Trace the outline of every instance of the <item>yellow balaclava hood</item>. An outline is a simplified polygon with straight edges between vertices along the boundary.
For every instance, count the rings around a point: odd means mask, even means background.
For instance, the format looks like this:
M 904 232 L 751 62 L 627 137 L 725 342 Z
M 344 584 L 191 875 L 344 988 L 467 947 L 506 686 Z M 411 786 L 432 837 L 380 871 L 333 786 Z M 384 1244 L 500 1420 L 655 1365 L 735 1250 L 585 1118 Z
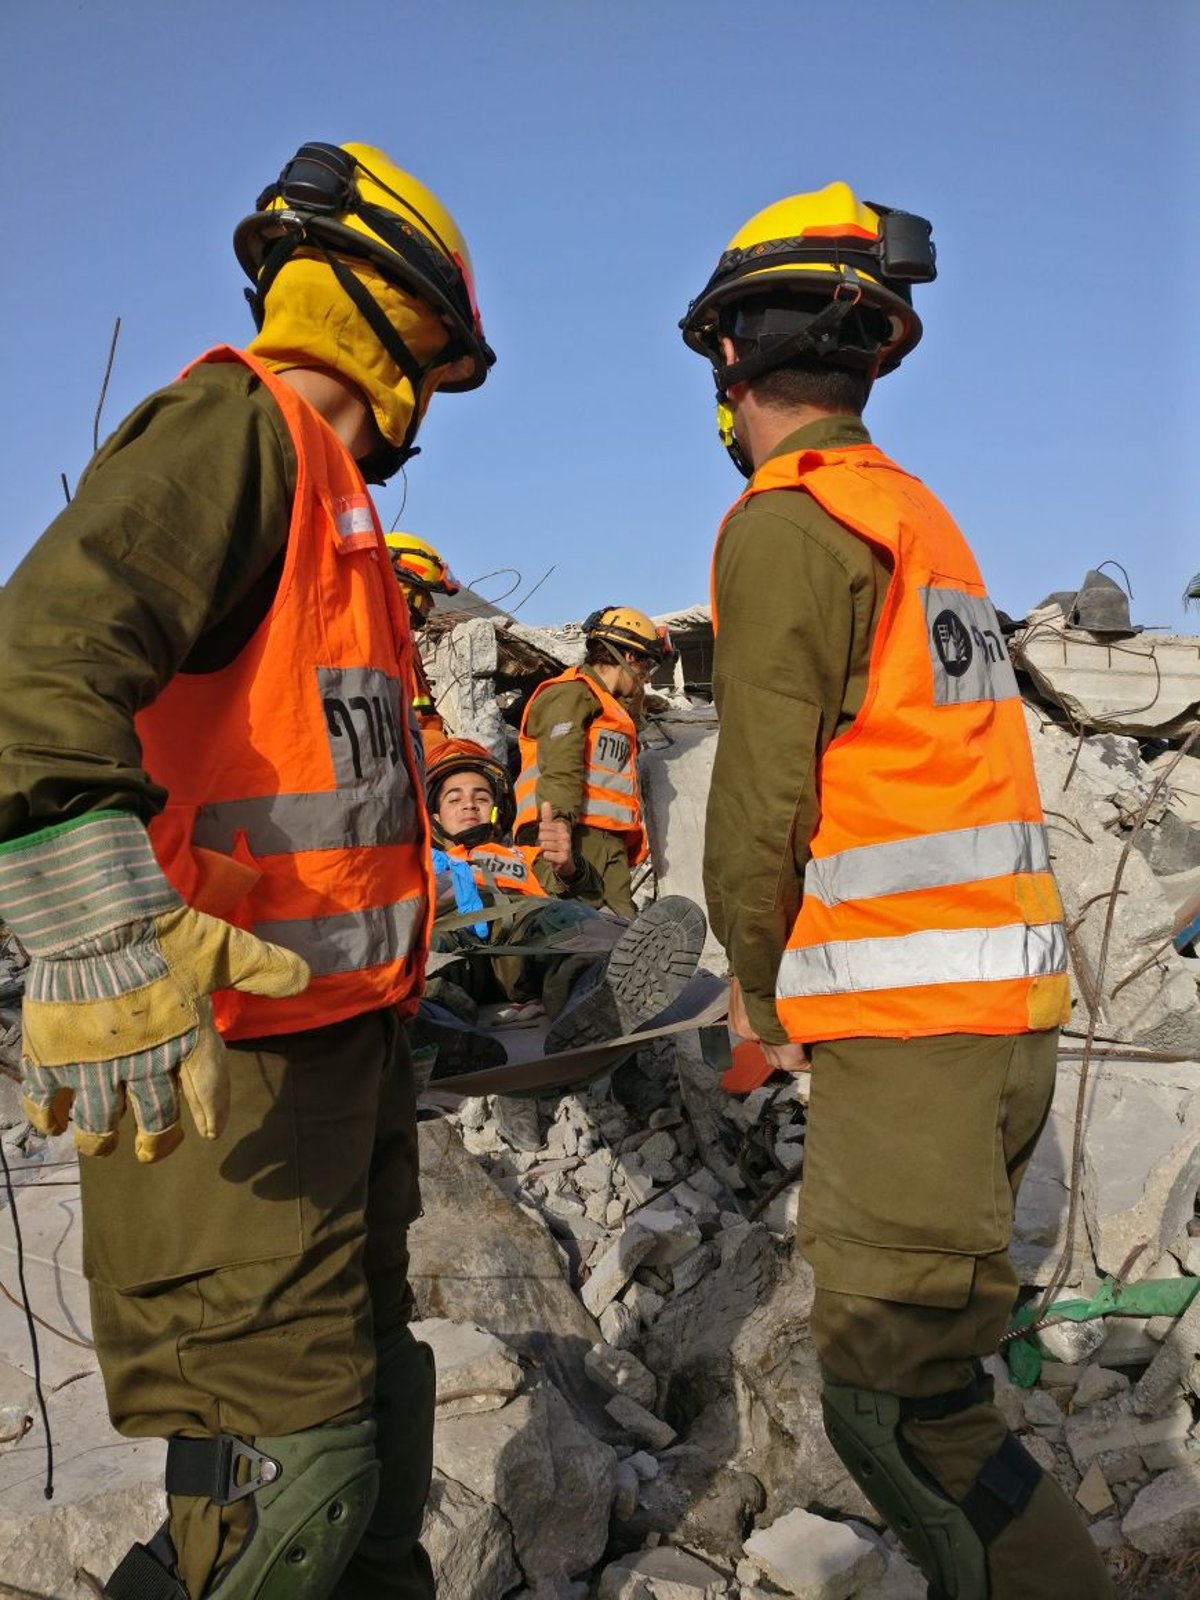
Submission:
M 248 346 L 249 352 L 277 373 L 297 367 L 317 367 L 335 371 L 357 387 L 371 407 L 380 432 L 391 445 L 403 445 L 415 412 L 420 421 L 445 369 L 430 371 L 419 395 L 414 395 L 411 382 L 395 363 L 323 260 L 298 252 L 282 266 L 266 297 L 262 329 Z M 343 264 L 362 282 L 420 366 L 425 367 L 451 337 L 445 323 L 423 301 L 402 291 L 365 262 L 339 257 Z

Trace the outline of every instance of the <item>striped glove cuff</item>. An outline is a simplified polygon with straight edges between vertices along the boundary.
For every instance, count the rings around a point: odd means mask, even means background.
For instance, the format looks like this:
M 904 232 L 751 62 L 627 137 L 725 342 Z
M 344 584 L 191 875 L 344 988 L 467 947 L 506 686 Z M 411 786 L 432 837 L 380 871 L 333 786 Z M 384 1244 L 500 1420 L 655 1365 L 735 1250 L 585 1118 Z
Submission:
M 127 924 L 156 917 L 183 903 L 166 879 L 153 854 L 145 824 L 127 812 L 101 811 L 0 845 L 0 914 L 31 955 L 43 957 L 58 954 Z

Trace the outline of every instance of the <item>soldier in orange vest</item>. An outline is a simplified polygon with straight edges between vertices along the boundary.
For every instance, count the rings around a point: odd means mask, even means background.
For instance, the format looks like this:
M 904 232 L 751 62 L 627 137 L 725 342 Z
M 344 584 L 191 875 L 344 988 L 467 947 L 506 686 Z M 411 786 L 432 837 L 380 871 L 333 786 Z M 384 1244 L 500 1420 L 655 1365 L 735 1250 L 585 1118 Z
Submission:
M 413 535 L 402 532 L 389 532 L 385 537 L 393 569 L 407 605 L 411 627 L 416 634 L 425 627 L 432 609 L 435 595 L 452 596 L 462 588 L 446 561 L 432 544 Z M 414 648 L 413 655 L 414 690 L 412 704 L 427 757 L 448 738 L 444 722 L 435 705 L 432 688 L 426 673 L 419 650 Z
M 674 654 L 668 630 L 632 607 L 607 607 L 592 613 L 584 623 L 586 661 L 539 685 L 525 706 L 520 733 L 521 772 L 517 782 L 517 840 L 528 843 L 537 831 L 543 805 L 550 804 L 554 816 L 571 824 L 574 848 L 598 873 L 602 890 L 595 902 L 630 920 L 635 913 L 631 887 L 631 869 L 647 858 L 649 850 L 638 784 L 637 714 L 651 673 Z
M 967 542 L 932 493 L 873 446 L 860 417 L 874 378 L 895 368 L 921 338 L 911 288 L 936 276 L 930 225 L 920 217 L 859 201 L 844 183 L 772 204 L 738 231 L 682 322 L 685 341 L 713 364 L 721 438 L 749 484 L 719 532 L 713 567 L 714 689 L 721 725 L 707 816 L 705 882 L 710 916 L 735 974 L 731 1025 L 780 1069 L 813 1068 L 799 1236 L 817 1282 L 810 1328 L 823 1364 L 826 1432 L 848 1469 L 918 1563 L 939 1600 L 1089 1600 L 1112 1593 L 1101 1559 L 1066 1496 L 1007 1430 L 980 1362 L 995 1351 L 1018 1290 L 1008 1251 L 1015 1192 L 1052 1101 L 1059 1025 L 1069 1012 L 1066 943 L 1020 698 L 998 620 Z
M 418 1540 L 431 1468 L 434 1383 L 430 1350 L 411 1337 L 406 1231 L 419 1212 L 413 1079 L 401 1023 L 419 1000 L 433 906 L 419 742 L 411 719 L 412 635 L 367 483 L 385 481 L 407 458 L 433 393 L 478 387 L 494 359 L 476 310 L 467 244 L 437 196 L 369 145 L 304 144 L 235 232 L 259 333 L 247 349 L 215 348 L 121 424 L 88 468 L 74 498 L 0 595 L 0 642 L 7 692 L 0 716 L 0 913 L 32 955 L 24 1009 L 25 1111 L 38 1130 L 60 1133 L 74 1114 L 95 1341 L 113 1422 L 126 1435 L 167 1437 L 168 1522 L 124 1558 L 104 1588 L 111 1600 L 246 1600 L 263 1595 L 433 1597 L 432 1568 Z

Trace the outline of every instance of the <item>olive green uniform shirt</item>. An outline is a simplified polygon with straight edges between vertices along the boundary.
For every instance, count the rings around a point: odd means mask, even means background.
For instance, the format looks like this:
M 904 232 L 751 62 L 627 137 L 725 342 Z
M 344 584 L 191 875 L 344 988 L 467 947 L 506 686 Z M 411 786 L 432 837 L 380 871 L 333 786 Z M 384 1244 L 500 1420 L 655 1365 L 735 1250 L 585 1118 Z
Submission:
M 635 912 L 631 889 L 631 877 L 624 837 L 611 830 L 578 825 L 577 818 L 583 804 L 589 726 L 601 713 L 601 703 L 584 682 L 573 679 L 546 688 L 530 705 L 525 725 L 526 737 L 536 740 L 539 775 L 535 799 L 540 814 L 541 804 L 549 802 L 556 816 L 572 822 L 573 845 L 577 858 L 586 863 L 590 874 L 588 886 L 574 892 L 583 902 L 598 907 L 607 906 L 618 915 L 631 920 Z M 517 831 L 521 843 L 536 843 L 537 826 L 527 823 Z M 605 688 L 599 676 L 586 666 L 580 669 L 601 688 Z
M 852 724 L 865 696 L 873 639 L 890 577 L 890 567 L 870 545 L 831 517 L 804 491 L 778 490 L 756 495 L 730 518 L 717 550 L 714 581 L 718 626 L 714 664 L 714 696 L 721 723 L 706 817 L 704 884 L 711 924 L 743 989 L 750 1021 L 764 1041 L 780 1043 L 787 1039 L 773 1004 L 777 969 L 801 901 L 804 870 L 818 816 L 818 761 L 831 739 Z M 862 421 L 847 414 L 812 423 L 785 437 L 773 455 L 870 443 Z
M 296 474 L 295 452 L 283 416 L 260 380 L 240 364 L 204 364 L 185 379 L 150 396 L 122 423 L 89 464 L 73 500 L 37 542 L 0 594 L 0 840 L 107 807 L 130 810 L 146 821 L 162 807 L 164 795 L 145 773 L 133 719 L 178 671 L 210 671 L 231 662 L 261 621 L 273 598 L 285 550 Z

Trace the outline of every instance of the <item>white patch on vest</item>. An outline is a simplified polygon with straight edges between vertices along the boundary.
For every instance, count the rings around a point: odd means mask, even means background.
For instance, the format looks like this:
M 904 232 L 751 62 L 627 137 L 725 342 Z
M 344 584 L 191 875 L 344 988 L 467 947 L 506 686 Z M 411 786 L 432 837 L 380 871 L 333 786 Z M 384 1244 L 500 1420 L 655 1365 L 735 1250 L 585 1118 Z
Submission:
M 1018 698 L 1019 691 L 994 608 L 988 597 L 971 595 L 962 590 L 948 587 L 931 587 L 920 590 L 927 624 L 927 639 L 933 671 L 933 704 L 954 705 L 983 701 L 996 702 Z
M 341 553 L 376 548 L 376 533 L 374 515 L 369 497 L 365 495 L 336 497 L 333 502 L 334 524 L 338 539 L 338 549 Z
M 547 737 L 551 739 L 555 739 L 560 738 L 571 732 L 577 726 L 572 722 L 563 722 L 553 726 Z

